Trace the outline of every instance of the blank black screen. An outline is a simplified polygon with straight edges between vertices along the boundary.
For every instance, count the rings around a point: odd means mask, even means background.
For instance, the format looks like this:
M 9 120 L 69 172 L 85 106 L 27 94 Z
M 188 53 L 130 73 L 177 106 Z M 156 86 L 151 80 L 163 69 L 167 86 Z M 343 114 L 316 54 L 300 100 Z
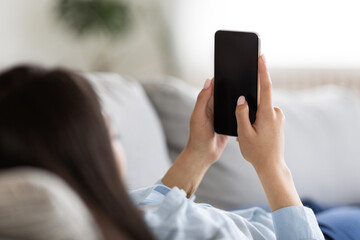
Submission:
M 255 33 L 243 32 L 217 31 L 215 35 L 215 48 L 214 97 L 214 127 L 216 132 L 228 135 L 237 136 L 237 124 L 235 115 L 235 111 L 238 97 L 244 95 L 249 105 L 249 114 L 250 122 L 254 123 L 256 115 L 257 105 L 258 62 L 258 57 L 259 41 L 258 37 Z

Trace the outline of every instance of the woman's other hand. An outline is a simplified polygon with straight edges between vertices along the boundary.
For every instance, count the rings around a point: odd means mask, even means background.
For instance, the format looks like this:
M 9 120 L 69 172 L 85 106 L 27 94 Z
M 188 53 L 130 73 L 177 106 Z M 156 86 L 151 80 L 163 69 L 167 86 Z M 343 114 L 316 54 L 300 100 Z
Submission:
M 188 151 L 192 152 L 198 155 L 204 156 L 209 164 L 211 164 L 218 160 L 220 156 L 228 142 L 229 138 L 228 136 L 215 133 L 214 128 L 214 119 L 213 115 L 214 109 L 214 80 L 207 79 L 202 90 L 198 95 L 196 103 L 192 114 L 190 120 L 190 134 L 187 145 L 186 147 Z
M 272 85 L 269 73 L 264 60 L 264 56 L 260 56 L 258 65 L 260 82 L 260 102 L 256 114 L 256 120 L 252 126 L 249 119 L 249 110 L 247 102 L 244 96 L 240 96 L 237 103 L 236 115 L 238 126 L 238 140 L 240 149 L 244 158 L 252 164 L 257 169 L 266 168 L 266 169 L 279 166 L 285 164 L 284 159 L 284 125 L 285 119 L 284 115 L 280 109 L 272 106 Z
M 186 146 L 175 161 L 163 178 L 162 181 L 166 186 L 171 187 L 175 186 L 184 190 L 189 197 L 195 192 L 203 177 L 210 166 L 217 160 L 218 160 L 228 141 L 228 136 L 218 134 L 214 132 L 213 119 L 213 82 L 208 79 L 205 83 L 203 88 L 199 94 L 190 120 L 190 135 Z
M 302 204 L 294 184 L 291 173 L 286 164 L 284 158 L 284 123 L 285 119 L 284 115 L 280 109 L 272 106 L 272 93 L 270 76 L 263 56 L 260 56 L 258 62 L 260 85 L 260 101 L 256 115 L 256 120 L 253 125 L 250 124 L 248 105 L 244 97 L 240 96 L 237 103 L 236 114 L 238 129 L 238 140 L 240 149 L 244 158 L 253 165 L 264 188 L 271 210 L 274 211 L 287 206 L 301 206 Z

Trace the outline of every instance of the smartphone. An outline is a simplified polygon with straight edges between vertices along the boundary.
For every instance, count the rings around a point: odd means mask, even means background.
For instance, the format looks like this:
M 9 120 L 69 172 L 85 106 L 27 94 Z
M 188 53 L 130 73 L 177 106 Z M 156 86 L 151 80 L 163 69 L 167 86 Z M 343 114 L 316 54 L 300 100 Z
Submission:
M 238 97 L 244 95 L 249 106 L 249 118 L 252 125 L 255 121 L 257 108 L 258 90 L 258 62 L 260 43 L 258 35 L 252 32 L 246 32 L 226 31 L 220 30 L 215 33 L 215 46 L 214 83 L 214 129 L 216 133 L 233 136 L 237 136 L 237 123 L 235 113 Z

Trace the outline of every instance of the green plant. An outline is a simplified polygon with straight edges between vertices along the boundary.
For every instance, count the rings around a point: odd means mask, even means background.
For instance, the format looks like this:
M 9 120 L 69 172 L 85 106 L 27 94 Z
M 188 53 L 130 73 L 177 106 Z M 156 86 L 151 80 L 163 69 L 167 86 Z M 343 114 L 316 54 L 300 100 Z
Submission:
M 112 37 L 116 37 L 125 31 L 129 27 L 131 20 L 129 6 L 121 0 L 58 0 L 55 8 L 58 18 L 77 34 L 81 36 L 93 34 L 103 34 Z

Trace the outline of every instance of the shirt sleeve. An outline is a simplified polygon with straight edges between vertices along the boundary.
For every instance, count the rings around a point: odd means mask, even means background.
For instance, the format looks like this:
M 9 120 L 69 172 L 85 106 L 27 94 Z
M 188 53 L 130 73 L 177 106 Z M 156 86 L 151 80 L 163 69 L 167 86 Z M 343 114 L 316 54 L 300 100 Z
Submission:
M 310 208 L 299 206 L 289 206 L 291 207 L 286 207 L 273 212 L 272 215 L 275 234 L 278 240 L 296 239 L 307 240 L 323 240 L 324 237 L 320 229 L 315 216 L 313 212 Z
M 142 210 L 144 219 L 154 234 L 159 239 L 232 239 L 259 239 L 286 240 L 290 239 L 295 240 L 323 240 L 324 238 L 320 230 L 314 214 L 311 209 L 303 207 L 288 207 L 277 210 L 271 214 L 260 208 L 252 208 L 231 212 L 218 209 L 206 204 L 195 203 L 192 199 L 187 199 L 185 192 L 175 187 L 171 189 L 167 187 L 158 181 L 156 185 L 148 188 L 136 190 L 131 193 L 136 206 Z

